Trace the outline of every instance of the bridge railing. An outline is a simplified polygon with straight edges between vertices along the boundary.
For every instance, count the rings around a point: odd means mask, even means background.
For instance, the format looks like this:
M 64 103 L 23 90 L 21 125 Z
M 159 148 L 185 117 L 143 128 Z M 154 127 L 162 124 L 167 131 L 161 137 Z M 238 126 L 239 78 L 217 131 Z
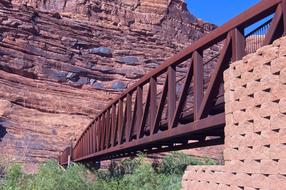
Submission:
M 138 151 L 145 152 L 155 152 L 223 143 L 223 129 L 225 122 L 223 88 L 223 72 L 232 61 L 240 60 L 245 55 L 254 51 L 263 45 L 269 44 L 284 34 L 286 30 L 286 0 L 263 0 L 262 1 L 194 43 L 166 61 L 161 65 L 146 75 L 132 86 L 122 93 L 122 95 L 113 101 L 101 112 L 95 118 L 84 131 L 73 148 L 72 158 L 77 161 L 97 160 L 132 155 Z M 273 17 L 246 35 L 246 29 L 250 26 L 269 17 Z M 60 157 L 61 164 L 67 164 L 67 150 Z M 216 136 L 220 138 L 205 138 L 208 136 Z
M 264 41 L 266 36 L 265 34 L 266 34 L 270 26 L 272 19 L 272 18 L 268 20 L 267 21 L 260 25 L 248 34 L 245 37 L 247 42 L 246 45 L 246 53 L 254 53 L 259 47 L 263 46 Z

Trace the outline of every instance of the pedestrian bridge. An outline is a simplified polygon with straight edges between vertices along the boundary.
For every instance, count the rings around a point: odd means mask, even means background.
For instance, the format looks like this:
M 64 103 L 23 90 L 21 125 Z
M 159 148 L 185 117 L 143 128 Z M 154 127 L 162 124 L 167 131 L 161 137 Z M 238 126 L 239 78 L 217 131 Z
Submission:
M 136 155 L 138 152 L 153 153 L 224 144 L 225 115 L 224 102 L 223 74 L 232 62 L 239 60 L 244 56 L 255 51 L 260 47 L 271 43 L 286 33 L 286 0 L 262 0 L 262 1 L 200 39 L 169 59 L 145 76 L 131 87 L 125 90 L 121 95 L 102 110 L 86 128 L 79 138 L 74 146 L 66 148 L 59 157 L 59 164 L 66 165 L 70 159 L 75 162 L 88 162 Z

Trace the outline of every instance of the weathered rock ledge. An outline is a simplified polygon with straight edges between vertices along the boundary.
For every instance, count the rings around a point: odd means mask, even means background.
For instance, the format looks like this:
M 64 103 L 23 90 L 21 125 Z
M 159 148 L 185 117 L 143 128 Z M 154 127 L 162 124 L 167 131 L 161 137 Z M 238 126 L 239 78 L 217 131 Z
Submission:
M 196 18 L 187 11 L 186 6 L 181 0 L 162 0 L 154 1 L 148 0 L 126 1 L 89 0 L 85 1 L 73 0 L 69 1 L 61 0 L 57 1 L 49 0 L 1 0 L 0 5 L 0 138 L 0 155 L 27 163 L 37 163 L 56 156 L 67 144 L 71 135 L 78 136 L 94 115 L 123 90 L 141 77 L 151 69 L 161 64 L 164 60 L 213 29 L 214 25 L 204 23 Z

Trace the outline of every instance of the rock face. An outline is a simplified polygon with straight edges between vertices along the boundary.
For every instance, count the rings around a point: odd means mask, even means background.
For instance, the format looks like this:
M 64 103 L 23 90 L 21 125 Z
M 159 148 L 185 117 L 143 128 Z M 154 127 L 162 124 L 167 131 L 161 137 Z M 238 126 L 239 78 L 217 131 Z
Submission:
M 216 27 L 198 20 L 187 11 L 185 3 L 180 0 L 85 0 L 1 0 L 0 5 L 0 122 L 0 155 L 28 163 L 35 163 L 43 161 L 49 158 L 56 158 L 58 154 L 69 142 L 71 136 L 79 136 L 80 134 L 95 115 L 101 109 L 120 92 L 140 78 L 151 69 L 161 64 L 164 60 Z

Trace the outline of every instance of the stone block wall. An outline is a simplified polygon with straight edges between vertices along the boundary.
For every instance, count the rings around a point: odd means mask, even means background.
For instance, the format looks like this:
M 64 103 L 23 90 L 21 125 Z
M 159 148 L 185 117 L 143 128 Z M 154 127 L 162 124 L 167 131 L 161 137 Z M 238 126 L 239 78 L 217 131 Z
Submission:
M 243 60 L 232 63 L 229 69 L 225 71 L 224 78 L 226 122 L 225 133 L 225 146 L 224 153 L 225 165 L 221 166 L 189 166 L 183 176 L 182 185 L 182 190 L 270 190 L 286 190 L 286 36 L 279 39 L 272 44 L 258 49 L 256 53 L 250 54 L 243 58 Z

